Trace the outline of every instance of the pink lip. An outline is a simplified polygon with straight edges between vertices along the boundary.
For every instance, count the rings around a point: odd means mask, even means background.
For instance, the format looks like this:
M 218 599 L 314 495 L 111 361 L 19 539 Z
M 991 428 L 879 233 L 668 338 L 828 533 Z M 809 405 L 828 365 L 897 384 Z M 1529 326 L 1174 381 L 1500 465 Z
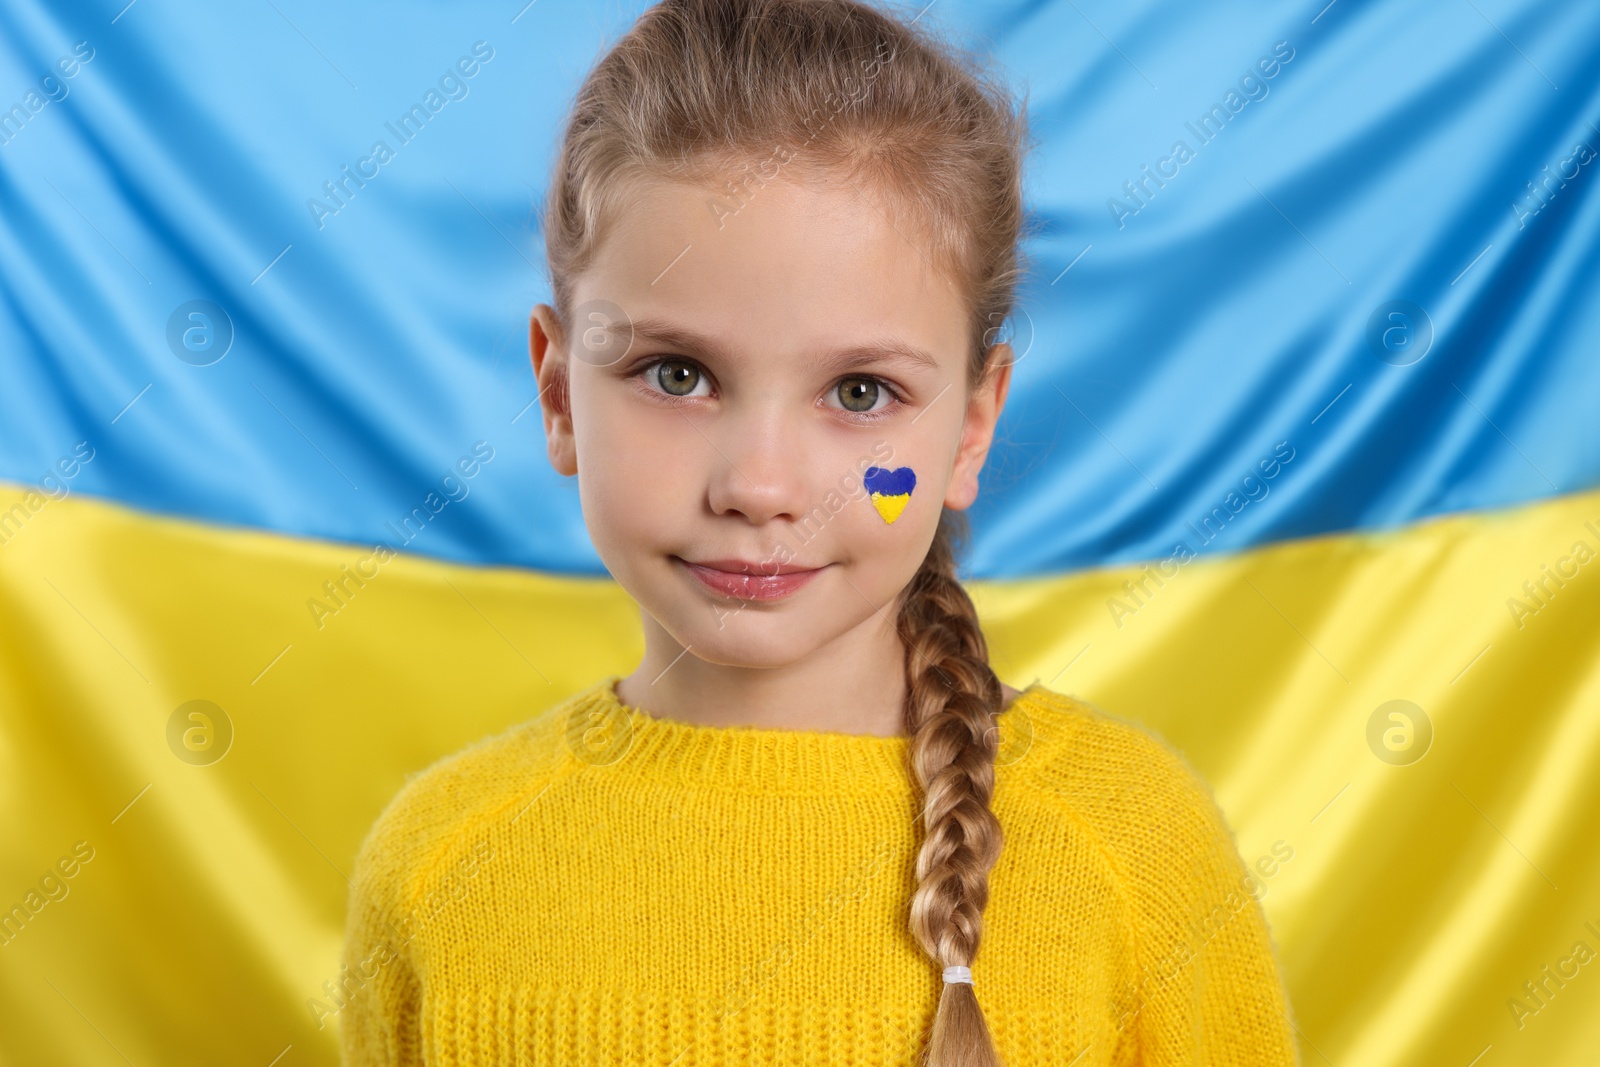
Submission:
M 825 568 L 799 569 L 785 565 L 754 565 L 734 560 L 718 560 L 699 564 L 673 557 L 711 591 L 743 601 L 774 601 L 791 595 L 807 584 Z M 778 573 L 772 573 L 775 566 Z M 734 570 L 735 567 L 748 569 Z

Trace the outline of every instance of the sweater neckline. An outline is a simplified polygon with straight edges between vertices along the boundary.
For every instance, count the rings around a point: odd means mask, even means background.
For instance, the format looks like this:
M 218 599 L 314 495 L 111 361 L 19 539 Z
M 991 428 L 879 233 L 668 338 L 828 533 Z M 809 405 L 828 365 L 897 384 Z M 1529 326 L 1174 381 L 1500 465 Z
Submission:
M 570 748 L 582 761 L 610 774 L 723 788 L 744 793 L 856 795 L 904 791 L 913 784 L 908 759 L 911 738 L 904 735 L 885 736 L 750 725 L 705 725 L 658 717 L 623 702 L 615 689 L 623 675 L 611 674 L 578 696 L 567 718 Z M 1021 691 L 998 716 L 1002 751 L 1019 729 L 1026 734 L 1045 689 L 1037 680 Z

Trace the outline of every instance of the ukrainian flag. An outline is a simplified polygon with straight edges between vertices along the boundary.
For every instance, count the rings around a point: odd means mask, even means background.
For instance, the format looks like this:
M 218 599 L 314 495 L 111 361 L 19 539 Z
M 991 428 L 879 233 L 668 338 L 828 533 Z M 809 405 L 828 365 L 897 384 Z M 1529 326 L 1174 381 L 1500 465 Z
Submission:
M 863 484 L 875 509 L 886 523 L 893 523 L 903 511 L 916 484 L 915 472 L 909 467 L 891 468 L 868 467 L 863 476 Z
M 1001 677 L 1018 687 L 1036 679 L 1157 731 L 1206 776 L 1263 886 L 1307 1064 L 1593 1064 L 1600 1037 L 1600 388 L 1600 8 L 1510 0 L 1453 4 L 944 3 L 923 20 L 996 51 L 1040 135 L 1027 185 L 1039 268 L 1006 331 L 1019 356 L 965 564 Z M 336 991 L 351 860 L 378 811 L 415 770 L 636 662 L 643 649 L 636 608 L 598 565 L 574 489 L 548 468 L 525 342 L 529 307 L 550 297 L 534 216 L 562 112 L 588 63 L 642 8 L 492 2 L 391 7 L 16 0 L 0 9 L 0 985 L 0 1063 L 335 1064 L 337 1037 L 310 1006 Z M 876 498 L 887 522 L 910 489 L 891 482 Z

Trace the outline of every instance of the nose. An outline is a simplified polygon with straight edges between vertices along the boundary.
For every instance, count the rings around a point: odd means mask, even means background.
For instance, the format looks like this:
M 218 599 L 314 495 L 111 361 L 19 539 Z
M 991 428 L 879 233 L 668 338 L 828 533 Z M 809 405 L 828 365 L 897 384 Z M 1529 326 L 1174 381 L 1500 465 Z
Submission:
M 785 417 L 773 405 L 752 406 L 747 412 L 724 414 L 713 426 L 700 426 L 716 453 L 708 487 L 708 504 L 715 515 L 741 515 L 754 526 L 776 521 L 793 521 L 808 510 L 803 431 L 797 420 Z

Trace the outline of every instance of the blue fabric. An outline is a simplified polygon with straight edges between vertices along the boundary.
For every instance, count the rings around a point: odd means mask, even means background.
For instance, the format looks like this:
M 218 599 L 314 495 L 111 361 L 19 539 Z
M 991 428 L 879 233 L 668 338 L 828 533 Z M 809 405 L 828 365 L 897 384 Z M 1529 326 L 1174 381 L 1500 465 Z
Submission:
M 1028 103 L 1039 143 L 1028 178 L 1037 270 L 1014 324 L 1021 363 L 975 515 L 972 575 L 1008 578 L 1169 555 L 1179 540 L 1202 553 L 1351 528 L 1384 528 L 1459 509 L 1509 505 L 1599 484 L 1600 337 L 1600 6 L 1567 2 L 1488 0 L 1438 6 L 1337 0 L 1268 14 L 1257 4 L 942 1 L 923 17 L 963 40 L 991 46 Z M 583 527 L 574 486 L 548 468 L 526 347 L 527 311 L 549 294 L 535 221 L 563 112 L 579 77 L 643 4 L 316 5 L 302 0 L 237 5 L 151 0 L 66 4 L 11 0 L 0 11 L 0 475 L 108 497 L 160 512 L 359 543 L 400 543 L 395 526 L 433 493 L 451 503 L 407 548 L 455 560 L 602 574 Z M 418 130 L 397 127 L 432 90 L 439 107 Z M 69 479 L 56 472 L 81 441 L 94 451 Z

